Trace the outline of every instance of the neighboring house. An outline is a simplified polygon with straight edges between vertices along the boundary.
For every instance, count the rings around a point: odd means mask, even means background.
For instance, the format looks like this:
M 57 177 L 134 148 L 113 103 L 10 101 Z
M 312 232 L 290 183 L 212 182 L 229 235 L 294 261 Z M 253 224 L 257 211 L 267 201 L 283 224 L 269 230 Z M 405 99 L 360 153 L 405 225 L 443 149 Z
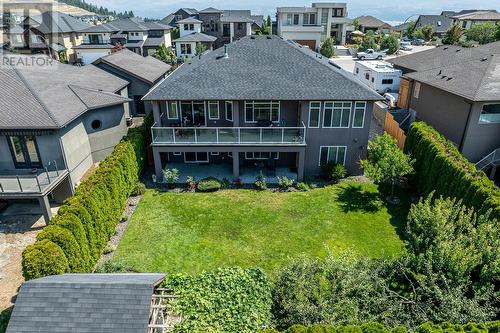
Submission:
M 432 26 L 434 31 L 434 36 L 444 37 L 447 31 L 453 23 L 452 16 L 456 13 L 448 11 L 444 11 L 439 15 L 420 15 L 415 23 L 415 29 L 418 29 L 428 25 Z
M 217 37 L 212 36 L 202 33 L 201 32 L 203 21 L 197 19 L 193 17 L 189 17 L 178 21 L 177 22 L 179 28 L 180 38 L 173 40 L 174 47 L 176 51 L 176 54 L 179 59 L 190 58 L 196 55 L 196 46 L 201 43 L 208 50 L 212 50 Z
M 158 286 L 165 279 L 165 274 L 137 273 L 116 273 L 114 274 L 68 274 L 48 276 L 24 282 L 21 287 L 6 331 L 8 333 L 25 333 L 38 332 L 43 333 L 66 332 L 81 333 L 90 332 L 113 333 L 147 333 L 172 329 L 167 322 L 162 314 L 158 315 L 163 309 L 161 301 L 174 295 L 164 295 L 162 290 Z
M 10 48 L 15 51 L 21 53 L 44 53 L 58 60 L 65 61 L 72 63 L 76 62 L 76 54 L 75 47 L 79 46 L 83 41 L 83 35 L 81 31 L 89 27 L 89 25 L 76 18 L 64 13 L 54 11 L 50 11 L 37 15 L 28 16 L 18 25 L 11 26 L 7 33 L 7 37 L 10 41 Z
M 495 10 L 487 10 L 485 11 L 479 10 L 475 11 L 463 13 L 459 13 L 451 17 L 454 23 L 458 23 L 462 28 L 466 30 L 470 29 L 473 25 L 478 24 L 489 22 L 496 23 L 500 22 L 500 14 Z
M 371 16 L 359 16 L 354 20 L 358 20 L 359 24 L 359 30 L 364 33 L 368 32 L 368 31 L 388 33 L 392 30 L 392 26 L 389 24 L 378 19 L 378 18 Z
M 347 18 L 347 7 L 346 3 L 312 3 L 312 7 L 277 7 L 277 34 L 281 37 L 287 40 L 292 40 L 302 45 L 306 45 L 313 50 L 315 50 L 320 47 L 320 43 L 328 38 L 332 38 L 335 44 L 345 44 L 347 32 L 347 27 L 351 24 L 351 20 Z
M 165 77 L 167 72 L 171 69 L 171 66 L 151 56 L 143 57 L 129 50 L 125 49 L 97 59 L 93 64 L 96 66 L 129 82 L 128 89 L 128 97 L 132 100 L 130 106 L 130 116 L 143 116 L 151 111 L 151 104 L 141 100 L 144 95 L 156 84 Z
M 101 57 L 109 54 L 118 47 L 124 47 L 136 53 L 144 56 L 153 55 L 163 43 L 166 47 L 171 47 L 171 39 L 170 32 L 173 27 L 156 22 L 146 22 L 142 21 L 137 18 L 127 18 L 125 19 L 120 19 L 104 24 L 93 26 L 83 30 L 83 43 L 76 48 L 79 60 L 84 64 L 89 64 Z
M 191 17 L 195 17 L 195 19 L 198 14 L 198 12 L 196 9 L 192 8 L 181 8 L 175 12 L 170 14 L 161 20 L 160 19 L 160 23 L 172 26 L 176 25 L 178 21 Z
M 431 125 L 455 145 L 465 157 L 472 162 L 476 162 L 496 149 L 500 147 L 500 41 L 473 48 L 464 48 L 457 46 L 443 46 L 433 49 L 389 60 L 397 68 L 403 70 L 403 77 L 401 81 L 400 98 L 398 105 L 403 108 L 408 108 L 416 114 L 416 119 L 424 121 Z
M 148 93 L 143 99 L 152 102 L 155 125 L 152 129 L 153 140 L 152 145 L 157 179 L 162 180 L 162 168 L 176 167 L 182 171 L 185 166 L 203 165 L 198 171 L 209 170 L 211 166 L 224 169 L 234 178 L 250 174 L 253 180 L 259 169 L 271 177 L 284 175 L 301 180 L 307 175 L 319 175 L 322 166 L 329 161 L 345 165 L 351 174 L 361 174 L 359 160 L 366 157 L 367 146 L 373 102 L 381 99 L 380 95 L 362 84 L 351 74 L 337 68 L 325 58 L 307 48 L 275 36 L 249 36 L 211 52 L 182 65 Z
M 0 101 L 0 199 L 38 199 L 42 207 L 47 223 L 50 217 L 49 196 L 59 202 L 71 194 L 75 186 L 91 166 L 111 153 L 114 147 L 127 132 L 126 119 L 128 113 L 127 82 L 94 66 L 77 67 L 60 63 L 41 55 L 35 56 L 3 54 L 0 72 L 0 83 L 2 94 Z

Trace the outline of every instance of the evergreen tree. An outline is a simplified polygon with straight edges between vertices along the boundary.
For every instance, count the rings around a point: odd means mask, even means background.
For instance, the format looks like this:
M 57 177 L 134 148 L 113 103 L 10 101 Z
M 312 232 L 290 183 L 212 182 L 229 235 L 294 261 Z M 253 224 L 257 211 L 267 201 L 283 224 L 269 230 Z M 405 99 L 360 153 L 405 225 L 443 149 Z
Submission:
M 335 51 L 334 49 L 333 42 L 332 38 L 327 38 L 321 45 L 320 52 L 322 55 L 328 58 L 330 58 L 334 55 Z
M 444 38 L 443 39 L 443 43 L 451 45 L 456 44 L 460 41 L 460 39 L 463 35 L 463 30 L 459 24 L 458 23 L 454 23 L 446 32 L 446 34 Z

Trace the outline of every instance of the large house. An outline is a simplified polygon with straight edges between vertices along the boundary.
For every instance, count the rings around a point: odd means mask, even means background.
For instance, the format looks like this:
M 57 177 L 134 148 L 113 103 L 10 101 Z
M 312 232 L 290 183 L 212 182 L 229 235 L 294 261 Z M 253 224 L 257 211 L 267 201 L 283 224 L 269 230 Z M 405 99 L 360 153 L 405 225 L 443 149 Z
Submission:
M 162 169 L 176 167 L 185 177 L 190 172 L 204 171 L 213 176 L 232 178 L 249 177 L 253 180 L 259 170 L 268 175 L 271 182 L 277 176 L 284 175 L 301 180 L 306 175 L 320 175 L 322 165 L 331 162 L 343 164 L 351 174 L 360 174 L 359 160 L 366 156 L 373 102 L 382 99 L 377 93 L 362 84 L 351 74 L 340 69 L 321 56 L 308 48 L 276 36 L 248 36 L 217 50 L 209 52 L 182 65 L 148 93 L 143 99 L 152 102 L 155 124 L 152 129 L 152 146 L 157 180 L 162 180 Z
M 5 30 L 5 40 L 9 42 L 9 48 L 19 53 L 31 54 L 32 53 L 44 53 L 59 61 L 74 63 L 77 57 L 75 48 L 83 42 L 83 35 L 81 31 L 91 26 L 78 19 L 67 14 L 55 11 L 50 11 L 39 14 L 26 17 L 20 24 L 7 26 Z
M 358 21 L 359 26 L 359 30 L 364 33 L 371 31 L 378 33 L 379 32 L 388 33 L 392 30 L 392 26 L 389 24 L 377 18 L 372 16 L 367 15 L 365 16 L 360 16 L 354 19 Z
M 452 19 L 454 23 L 458 23 L 462 28 L 466 30 L 470 29 L 474 25 L 488 22 L 492 23 L 496 23 L 500 22 L 500 14 L 495 10 L 476 10 L 474 11 L 466 11 L 460 12 L 453 16 Z
M 94 66 L 77 67 L 60 63 L 42 55 L 33 56 L 3 54 L 0 72 L 0 88 L 2 95 L 0 102 L 0 200 L 33 199 L 40 202 L 47 223 L 51 216 L 49 198 L 59 202 L 72 194 L 75 186 L 92 165 L 106 157 L 127 132 L 126 119 L 128 112 L 127 82 Z
M 130 115 L 134 117 L 137 116 L 143 116 L 151 111 L 151 104 L 141 100 L 144 95 L 156 84 L 165 77 L 171 66 L 151 56 L 144 57 L 126 49 L 124 49 L 103 57 L 96 60 L 93 64 L 102 69 L 129 82 L 128 89 L 128 96 L 131 100 L 130 109 Z
M 435 128 L 456 146 L 464 156 L 472 162 L 476 162 L 500 147 L 500 41 L 473 48 L 463 48 L 459 46 L 442 46 L 429 50 L 388 60 L 404 72 L 401 82 L 399 106 L 403 108 L 407 108 L 416 115 L 417 120 L 423 120 Z
M 313 51 L 319 48 L 321 42 L 331 37 L 336 44 L 345 44 L 348 26 L 351 24 L 351 20 L 347 18 L 347 7 L 346 3 L 323 3 L 313 3 L 311 7 L 277 7 L 277 34 L 281 37 L 288 40 L 292 40 L 300 44 L 309 46 Z
M 144 56 L 153 55 L 162 44 L 167 47 L 171 47 L 171 39 L 170 32 L 173 27 L 157 22 L 145 22 L 135 18 L 127 18 L 125 19 L 120 19 L 104 24 L 93 26 L 83 30 L 83 43 L 77 47 L 76 46 L 78 59 L 84 64 L 89 64 L 101 57 L 110 54 L 116 48 L 124 47 L 134 52 Z
M 441 37 L 443 37 L 446 33 L 453 23 L 452 16 L 457 13 L 450 11 L 444 11 L 439 15 L 420 15 L 415 23 L 415 30 L 429 25 L 433 27 L 434 35 Z
M 177 21 L 180 37 L 172 41 L 176 52 L 177 57 L 182 59 L 186 58 L 190 58 L 196 55 L 196 47 L 201 44 L 205 50 L 212 50 L 217 37 L 212 36 L 201 32 L 203 21 L 197 19 L 193 17 L 188 17 L 188 18 Z

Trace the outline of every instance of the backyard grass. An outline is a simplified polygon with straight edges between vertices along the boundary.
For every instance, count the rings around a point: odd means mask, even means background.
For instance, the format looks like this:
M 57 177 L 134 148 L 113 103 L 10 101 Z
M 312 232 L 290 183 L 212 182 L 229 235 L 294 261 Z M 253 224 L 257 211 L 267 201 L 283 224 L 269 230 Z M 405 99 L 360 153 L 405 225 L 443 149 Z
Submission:
M 118 247 L 113 260 L 122 262 L 140 271 L 151 271 L 173 273 L 195 273 L 220 267 L 237 265 L 242 267 L 259 266 L 268 271 L 273 271 L 291 258 L 301 255 L 324 257 L 329 252 L 338 253 L 349 249 L 362 256 L 378 257 L 390 257 L 401 253 L 403 246 L 400 234 L 406 219 L 408 203 L 405 199 L 399 206 L 393 207 L 382 202 L 376 185 L 364 183 L 343 183 L 338 185 L 302 192 L 273 193 L 268 191 L 242 190 L 227 190 L 214 193 L 168 193 L 149 190 L 145 193 Z

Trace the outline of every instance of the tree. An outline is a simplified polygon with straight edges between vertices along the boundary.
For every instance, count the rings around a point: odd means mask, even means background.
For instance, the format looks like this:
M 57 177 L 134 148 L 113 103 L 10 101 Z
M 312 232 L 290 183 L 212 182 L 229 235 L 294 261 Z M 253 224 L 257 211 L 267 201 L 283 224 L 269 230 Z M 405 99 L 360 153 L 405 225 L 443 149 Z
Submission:
M 333 40 L 332 38 L 328 38 L 321 44 L 320 53 L 325 57 L 330 58 L 335 54 L 335 50 L 333 44 Z
M 497 23 L 497 29 L 495 35 L 495 39 L 496 41 L 500 41 L 500 23 Z
M 480 44 L 484 44 L 495 41 L 495 35 L 497 31 L 497 27 L 494 23 L 490 22 L 485 22 L 487 23 L 477 24 L 473 25 L 471 28 L 465 31 L 465 34 L 468 40 L 472 40 L 477 42 Z
M 407 25 L 403 33 L 404 36 L 409 37 L 413 37 L 413 33 L 415 32 L 416 26 L 416 22 L 414 21 L 411 21 L 407 22 Z
M 353 25 L 355 30 L 360 30 L 361 25 L 360 24 L 359 20 L 357 18 L 353 20 L 352 25 Z
M 170 49 L 165 46 L 165 44 L 161 44 L 154 55 L 154 57 L 166 63 L 172 64 L 176 64 L 177 60 L 176 54 Z
M 201 57 L 202 54 L 205 53 L 206 49 L 206 47 L 205 45 L 201 43 L 197 43 L 196 45 L 195 52 L 195 56 Z
M 388 34 L 383 37 L 380 46 L 381 50 L 388 50 L 387 53 L 390 54 L 394 54 L 399 50 L 400 44 L 398 39 L 396 35 L 392 34 Z
M 388 199 L 397 203 L 398 199 L 394 195 L 394 185 L 400 178 L 413 172 L 413 168 L 414 160 L 411 160 L 409 156 L 403 153 L 398 147 L 395 139 L 385 132 L 383 135 L 377 135 L 374 141 L 370 141 L 368 145 L 369 153 L 368 160 L 361 160 L 361 165 L 364 170 L 366 175 L 374 181 L 378 183 L 389 183 L 391 186 L 391 195 Z
M 368 31 L 363 38 L 363 39 L 359 48 L 359 51 L 365 51 L 368 49 L 372 49 L 376 50 L 378 49 L 378 45 L 376 43 L 373 31 Z
M 174 40 L 178 38 L 180 38 L 180 32 L 179 27 L 176 27 L 171 30 L 171 39 Z
M 450 26 L 450 28 L 446 31 L 446 35 L 443 39 L 443 43 L 451 45 L 456 44 L 459 42 L 464 33 L 462 28 L 461 27 L 458 23 L 455 23 Z
M 272 33 L 272 24 L 271 17 L 268 15 L 266 19 L 266 21 L 265 19 L 261 28 L 257 33 L 257 34 L 262 35 L 271 35 Z
M 419 38 L 424 40 L 427 41 L 428 41 L 432 39 L 434 33 L 434 29 L 432 25 L 428 24 L 428 25 L 423 26 L 413 32 L 413 37 Z

